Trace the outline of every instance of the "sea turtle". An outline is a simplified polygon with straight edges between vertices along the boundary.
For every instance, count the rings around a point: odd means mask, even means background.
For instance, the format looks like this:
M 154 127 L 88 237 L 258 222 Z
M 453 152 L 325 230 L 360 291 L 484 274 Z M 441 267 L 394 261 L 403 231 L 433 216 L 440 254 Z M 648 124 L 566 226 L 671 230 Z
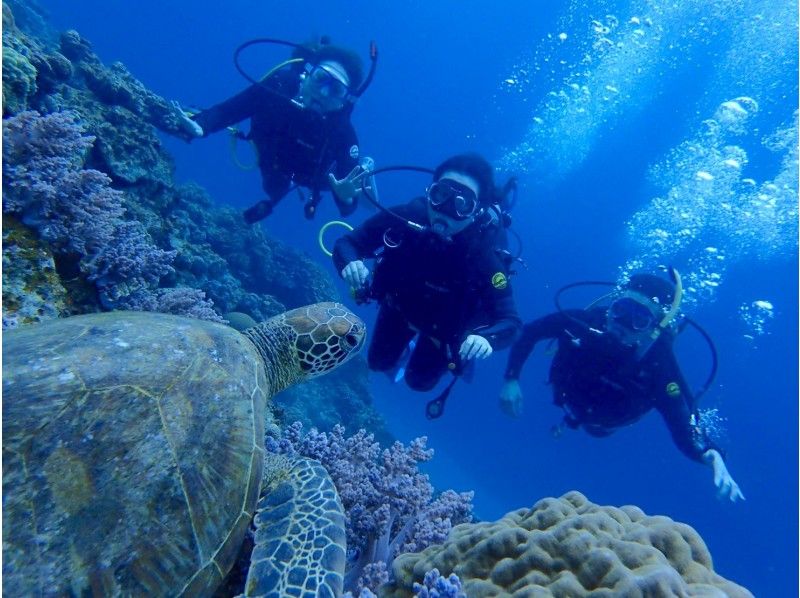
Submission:
M 221 324 L 156 313 L 119 312 L 85 315 L 44 322 L 3 334 L 3 591 L 7 596 L 94 595 L 211 595 L 231 568 L 255 511 L 264 472 L 264 435 L 270 397 L 291 384 L 324 373 L 348 360 L 361 349 L 366 334 L 363 322 L 339 303 L 319 303 L 284 313 L 242 333 Z M 254 554 L 248 588 L 264 593 L 283 576 L 289 585 L 320 586 L 319 595 L 338 595 L 342 579 L 324 575 L 325 561 L 345 568 L 341 508 L 328 476 L 307 459 L 276 461 L 267 454 L 270 494 L 261 501 L 259 518 L 266 529 Z M 315 515 L 315 532 L 299 529 Z

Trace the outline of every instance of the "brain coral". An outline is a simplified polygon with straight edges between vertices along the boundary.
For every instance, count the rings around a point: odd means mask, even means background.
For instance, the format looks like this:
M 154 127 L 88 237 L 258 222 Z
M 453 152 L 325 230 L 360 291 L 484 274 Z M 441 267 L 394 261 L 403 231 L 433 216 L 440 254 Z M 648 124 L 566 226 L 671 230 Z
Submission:
M 748 590 L 714 573 L 710 554 L 700 535 L 691 527 L 662 516 L 648 516 L 635 506 L 613 507 L 595 505 L 579 492 L 571 492 L 559 498 L 545 498 L 529 509 L 521 509 L 508 513 L 500 521 L 464 524 L 454 527 L 445 543 L 429 547 L 420 553 L 402 555 L 393 562 L 394 582 L 380 588 L 382 597 L 412 597 L 412 583 L 421 581 L 425 573 L 435 567 L 442 571 L 452 571 L 461 579 L 464 592 L 471 598 L 492 596 L 533 597 L 575 597 L 590 596 L 594 598 L 695 596 L 728 598 L 753 597 Z

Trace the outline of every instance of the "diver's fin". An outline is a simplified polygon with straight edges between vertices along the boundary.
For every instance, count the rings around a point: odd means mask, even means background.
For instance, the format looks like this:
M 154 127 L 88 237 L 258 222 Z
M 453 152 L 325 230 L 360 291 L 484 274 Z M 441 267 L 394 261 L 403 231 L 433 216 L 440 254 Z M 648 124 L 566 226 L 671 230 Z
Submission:
M 243 216 L 244 221 L 248 224 L 253 224 L 265 218 L 271 214 L 273 209 L 272 203 L 268 200 L 261 200 L 244 211 Z
M 416 346 L 417 337 L 416 336 L 411 339 L 398 360 L 394 370 L 390 370 L 386 373 L 392 378 L 394 383 L 397 383 L 403 380 L 405 373 L 406 367 L 410 358 L 411 354 Z

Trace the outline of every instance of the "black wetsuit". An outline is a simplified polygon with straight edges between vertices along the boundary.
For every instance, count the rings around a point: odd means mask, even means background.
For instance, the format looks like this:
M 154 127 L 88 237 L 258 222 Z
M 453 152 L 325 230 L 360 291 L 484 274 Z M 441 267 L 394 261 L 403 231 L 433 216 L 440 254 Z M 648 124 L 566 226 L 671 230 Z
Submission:
M 375 267 L 370 294 L 381 303 L 368 354 L 369 368 L 385 372 L 394 367 L 411 339 L 419 332 L 419 339 L 408 363 L 405 376 L 407 384 L 415 390 L 431 390 L 446 371 L 449 362 L 457 362 L 458 349 L 468 335 L 477 334 L 487 339 L 495 351 L 511 344 L 521 325 L 506 276 L 506 267 L 496 251 L 497 231 L 481 230 L 474 224 L 448 241 L 430 232 L 421 233 L 412 230 L 388 214 L 380 213 L 369 219 L 362 225 L 336 242 L 332 256 L 339 273 L 349 262 L 374 257 L 378 250 L 383 250 Z M 391 209 L 413 222 L 428 223 L 426 202 L 419 198 Z
M 313 201 L 318 201 L 320 192 L 329 188 L 327 175 L 330 171 L 341 180 L 358 164 L 358 143 L 355 131 L 350 121 L 350 106 L 339 111 L 322 114 L 314 110 L 300 107 L 291 100 L 297 95 L 300 84 L 300 72 L 296 69 L 288 69 L 257 85 L 253 85 L 236 95 L 192 117 L 207 135 L 249 118 L 251 122 L 249 137 L 256 146 L 263 187 L 273 206 L 285 196 L 292 183 L 310 189 Z M 357 207 L 355 199 L 349 204 L 336 203 L 343 216 L 351 214 Z
M 523 365 L 538 341 L 557 338 L 558 347 L 550 368 L 550 382 L 553 386 L 554 402 L 566 410 L 565 421 L 573 427 L 581 426 L 589 433 L 598 436 L 609 435 L 615 428 L 633 423 L 653 408 L 657 409 L 666 423 L 677 447 L 692 460 L 701 461 L 702 453 L 711 448 L 721 451 L 696 424 L 696 405 L 675 358 L 672 348 L 673 335 L 666 330 L 640 360 L 634 348 L 625 346 L 611 333 L 605 332 L 606 308 L 598 307 L 587 311 L 572 310 L 551 314 L 526 324 L 511 350 L 505 375 L 506 379 L 518 379 Z

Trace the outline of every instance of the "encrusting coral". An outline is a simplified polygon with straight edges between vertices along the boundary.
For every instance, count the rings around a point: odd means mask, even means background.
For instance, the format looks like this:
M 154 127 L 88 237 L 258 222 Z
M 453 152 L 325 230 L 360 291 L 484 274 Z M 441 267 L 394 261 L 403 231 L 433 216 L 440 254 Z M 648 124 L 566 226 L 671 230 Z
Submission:
M 39 321 L 61 317 L 68 313 L 67 301 L 67 293 L 56 271 L 54 259 L 46 245 L 29 233 L 29 229 L 19 223 L 12 216 L 4 216 L 2 229 L 3 257 L 3 329 L 12 328 Z
M 751 592 L 714 572 L 711 556 L 703 540 L 692 527 L 663 516 L 648 516 L 635 506 L 613 507 L 595 505 L 579 492 L 570 492 L 561 497 L 542 499 L 531 508 L 512 511 L 496 522 L 468 523 L 456 526 L 443 544 L 429 547 L 420 553 L 400 555 L 393 563 L 394 582 L 382 587 L 379 594 L 382 598 L 412 597 L 412 587 L 432 568 L 457 573 L 467 597 L 474 598 L 493 596 L 528 597 L 600 597 L 628 596 L 752 598 Z

